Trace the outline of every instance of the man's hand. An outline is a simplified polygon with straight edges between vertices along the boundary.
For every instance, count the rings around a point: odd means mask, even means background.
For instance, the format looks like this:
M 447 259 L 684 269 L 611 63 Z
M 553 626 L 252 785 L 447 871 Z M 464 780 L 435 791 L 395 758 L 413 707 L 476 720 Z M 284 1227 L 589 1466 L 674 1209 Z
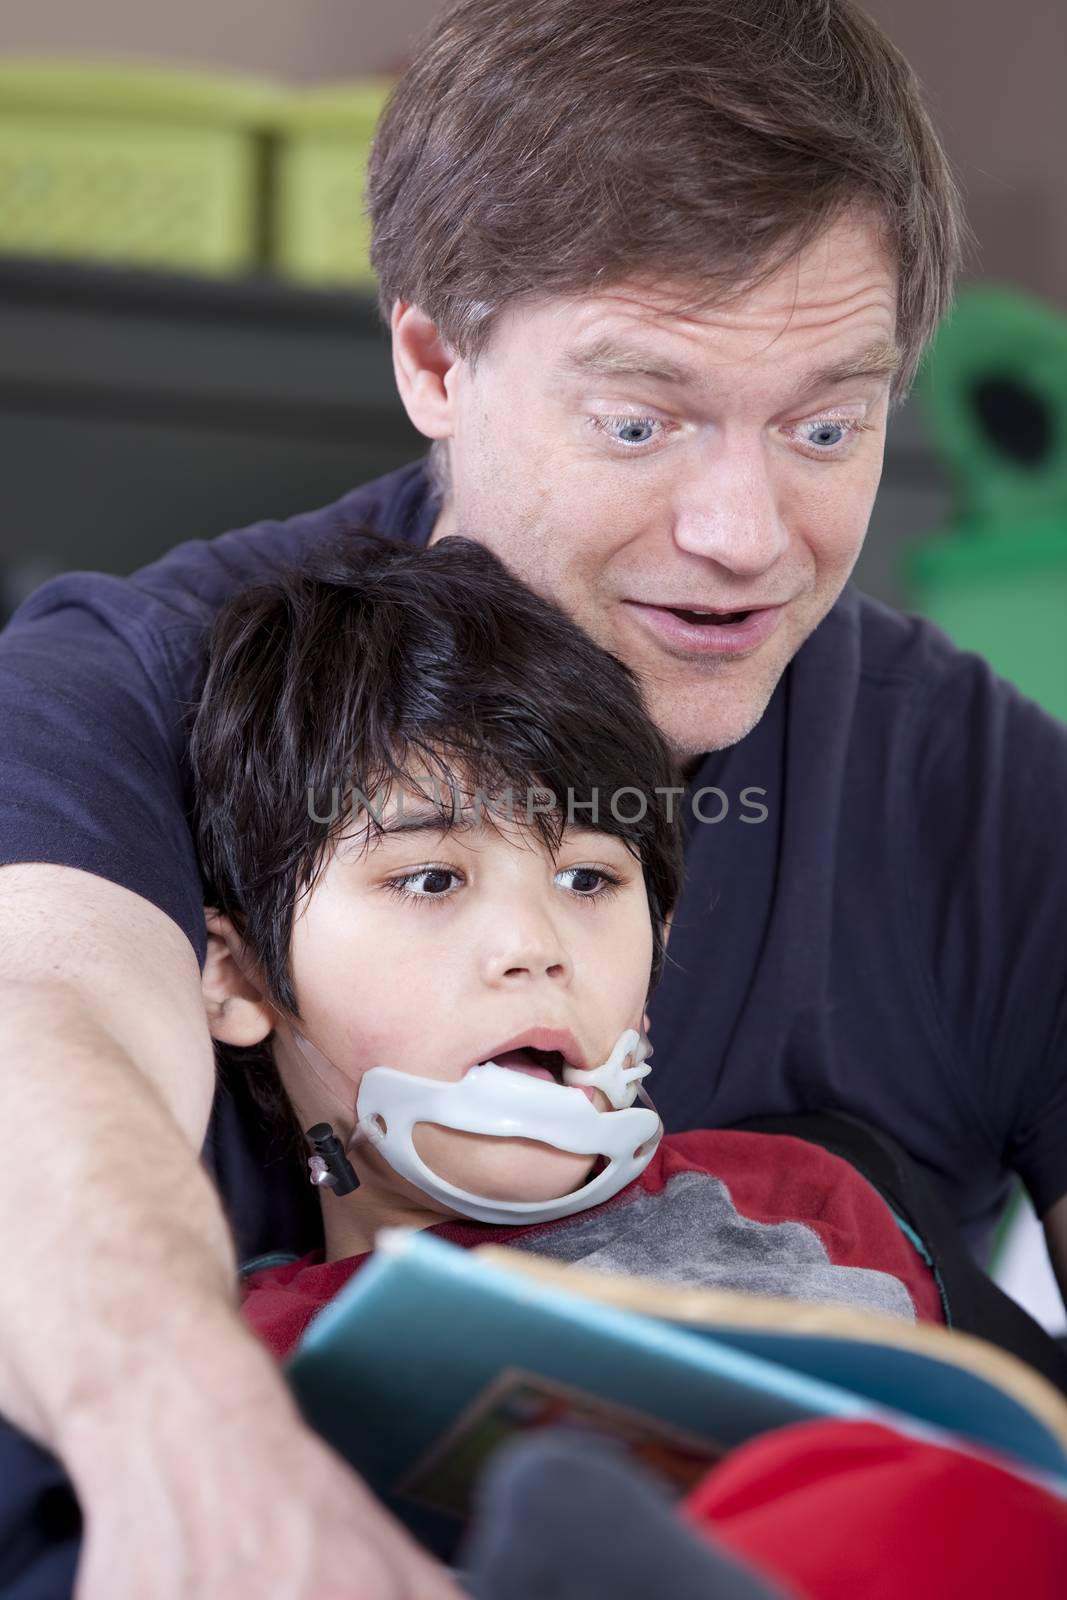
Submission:
M 168 1384 L 166 1394 L 145 1393 L 118 1418 L 81 1416 L 64 1443 L 88 1524 L 74 1600 L 458 1600 L 461 1591 L 386 1512 L 344 1462 L 303 1424 L 274 1371 L 262 1370 L 262 1389 L 241 1382 L 245 1399 L 212 1403 L 196 1382 Z

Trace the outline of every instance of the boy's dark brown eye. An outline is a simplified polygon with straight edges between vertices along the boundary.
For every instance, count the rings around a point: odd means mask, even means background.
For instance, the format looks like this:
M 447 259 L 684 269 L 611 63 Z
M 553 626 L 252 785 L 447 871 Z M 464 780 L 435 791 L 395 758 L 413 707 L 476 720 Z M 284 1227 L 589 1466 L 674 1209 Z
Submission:
M 423 888 L 425 893 L 432 895 L 445 893 L 449 889 L 452 873 L 445 869 L 433 869 L 423 874 Z

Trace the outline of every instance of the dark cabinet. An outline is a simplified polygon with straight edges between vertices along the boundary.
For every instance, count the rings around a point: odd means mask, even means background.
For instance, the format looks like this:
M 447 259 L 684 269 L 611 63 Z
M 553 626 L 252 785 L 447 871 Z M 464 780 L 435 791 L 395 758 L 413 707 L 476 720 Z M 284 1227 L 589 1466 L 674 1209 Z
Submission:
M 423 454 L 427 444 L 408 423 L 395 390 L 387 335 L 370 297 L 305 290 L 267 279 L 221 281 L 10 259 L 0 260 L 0 569 L 5 609 L 49 573 L 76 567 L 126 573 L 187 538 L 208 537 L 265 516 L 280 517 L 330 501 L 351 487 Z

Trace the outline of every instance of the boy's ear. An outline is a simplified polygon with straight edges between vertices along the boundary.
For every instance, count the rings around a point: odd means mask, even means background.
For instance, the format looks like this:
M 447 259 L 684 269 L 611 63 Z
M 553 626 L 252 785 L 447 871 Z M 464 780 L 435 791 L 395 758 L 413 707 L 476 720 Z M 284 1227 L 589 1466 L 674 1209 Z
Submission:
M 230 919 L 212 907 L 204 907 L 208 937 L 207 955 L 202 975 L 202 990 L 210 1033 L 215 1040 L 236 1046 L 252 1046 L 260 1043 L 270 1035 L 275 1025 L 274 1009 L 254 978 L 246 975 L 248 956 L 240 936 Z
M 663 927 L 663 947 L 665 952 L 669 941 L 673 911 L 672 911 L 665 920 Z M 650 1020 L 646 1010 L 643 1016 L 643 1031 L 647 1036 L 650 1032 Z

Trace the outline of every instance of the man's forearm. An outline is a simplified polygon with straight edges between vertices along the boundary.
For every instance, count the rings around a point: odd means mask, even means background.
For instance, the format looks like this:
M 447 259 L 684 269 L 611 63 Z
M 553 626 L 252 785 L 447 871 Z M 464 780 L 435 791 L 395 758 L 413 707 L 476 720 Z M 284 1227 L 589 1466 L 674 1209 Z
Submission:
M 7 1134 L 0 1169 L 0 1225 L 4 1265 L 0 1278 L 0 1413 L 65 1458 L 65 1441 L 82 1417 L 122 1410 L 123 1396 L 158 1388 L 152 1374 L 169 1365 L 197 1371 L 209 1388 L 214 1376 L 231 1383 L 243 1369 L 269 1389 L 260 1352 L 237 1321 L 233 1244 L 212 1184 L 159 1094 L 98 1022 L 63 985 L 0 985 L 0 1124 Z
M 214 1082 L 211 1048 L 188 973 L 168 980 L 165 926 L 146 955 L 132 942 L 124 966 L 101 967 L 88 1004 L 77 1000 L 78 989 L 38 981 L 0 982 L 0 1124 L 8 1137 L 0 1166 L 0 1411 L 61 1458 L 86 1519 L 76 1589 L 87 1600 L 222 1600 L 235 1595 L 300 1600 L 327 1593 L 363 1600 L 459 1600 L 458 1592 L 337 1456 L 308 1430 L 271 1354 L 239 1321 L 230 1233 L 198 1156 Z M 116 1044 L 106 1019 L 110 1013 L 129 1051 Z

